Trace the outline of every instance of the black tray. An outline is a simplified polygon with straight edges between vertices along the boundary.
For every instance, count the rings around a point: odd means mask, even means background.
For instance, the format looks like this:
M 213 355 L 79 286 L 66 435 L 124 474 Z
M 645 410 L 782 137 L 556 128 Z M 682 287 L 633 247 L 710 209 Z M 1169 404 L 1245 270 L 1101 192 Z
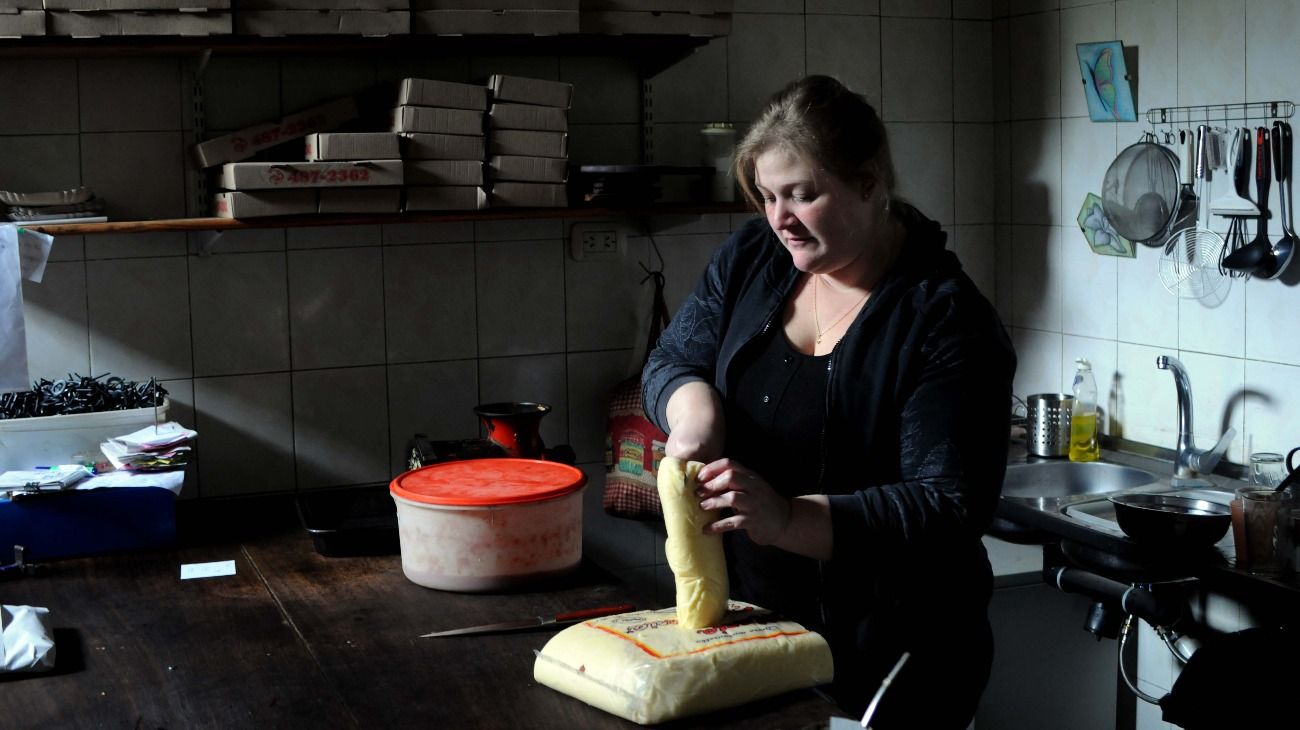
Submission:
M 331 557 L 396 554 L 400 552 L 395 504 L 386 485 L 302 493 L 297 499 L 297 507 L 303 527 L 311 534 L 317 553 Z

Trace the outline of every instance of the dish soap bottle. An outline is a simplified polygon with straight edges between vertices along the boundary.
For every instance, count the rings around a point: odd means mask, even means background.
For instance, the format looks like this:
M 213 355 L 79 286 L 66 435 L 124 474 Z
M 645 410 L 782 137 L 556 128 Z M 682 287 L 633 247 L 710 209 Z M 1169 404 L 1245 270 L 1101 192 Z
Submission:
M 1069 460 L 1075 462 L 1097 461 L 1100 455 L 1097 425 L 1097 388 L 1089 360 L 1080 357 L 1076 361 L 1077 367 L 1072 386 L 1073 400 L 1071 411 L 1069 453 Z

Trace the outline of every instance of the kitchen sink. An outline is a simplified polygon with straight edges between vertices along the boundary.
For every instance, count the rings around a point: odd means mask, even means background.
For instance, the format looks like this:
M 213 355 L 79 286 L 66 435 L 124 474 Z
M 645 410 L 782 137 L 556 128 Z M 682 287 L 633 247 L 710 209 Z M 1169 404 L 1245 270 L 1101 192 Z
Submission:
M 1003 483 L 1002 498 L 1023 502 L 1042 510 L 1056 510 L 1065 504 L 1155 484 L 1163 478 L 1151 472 L 1134 467 L 1102 462 L 1045 461 L 1028 464 L 1008 465 Z

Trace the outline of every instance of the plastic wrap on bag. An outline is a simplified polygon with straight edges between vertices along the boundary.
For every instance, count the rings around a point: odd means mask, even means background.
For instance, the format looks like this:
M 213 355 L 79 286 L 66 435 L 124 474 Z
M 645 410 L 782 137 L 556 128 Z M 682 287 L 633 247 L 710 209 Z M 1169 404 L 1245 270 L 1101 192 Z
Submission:
M 618 716 L 644 725 L 736 706 L 793 690 L 829 683 L 833 676 L 832 655 L 824 638 L 794 622 L 778 620 L 773 614 L 749 604 L 731 601 L 723 624 L 690 631 L 678 625 L 675 608 L 634 612 L 594 619 L 569 627 L 552 638 L 535 658 L 534 677 L 539 683 Z
M 0 653 L 4 661 L 0 664 L 0 672 L 39 672 L 53 669 L 55 662 L 55 645 L 50 628 L 47 608 L 15 605 L 2 605 L 0 609 Z

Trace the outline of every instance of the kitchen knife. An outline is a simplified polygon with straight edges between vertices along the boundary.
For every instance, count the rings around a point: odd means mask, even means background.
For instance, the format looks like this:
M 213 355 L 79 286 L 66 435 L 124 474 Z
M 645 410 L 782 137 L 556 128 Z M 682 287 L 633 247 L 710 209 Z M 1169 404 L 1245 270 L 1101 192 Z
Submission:
M 522 619 L 474 626 L 428 633 L 417 638 L 445 637 L 449 636 L 517 631 L 570 624 L 592 618 L 629 612 L 635 610 L 635 605 L 624 604 L 580 610 L 557 614 L 549 617 L 538 616 Z

